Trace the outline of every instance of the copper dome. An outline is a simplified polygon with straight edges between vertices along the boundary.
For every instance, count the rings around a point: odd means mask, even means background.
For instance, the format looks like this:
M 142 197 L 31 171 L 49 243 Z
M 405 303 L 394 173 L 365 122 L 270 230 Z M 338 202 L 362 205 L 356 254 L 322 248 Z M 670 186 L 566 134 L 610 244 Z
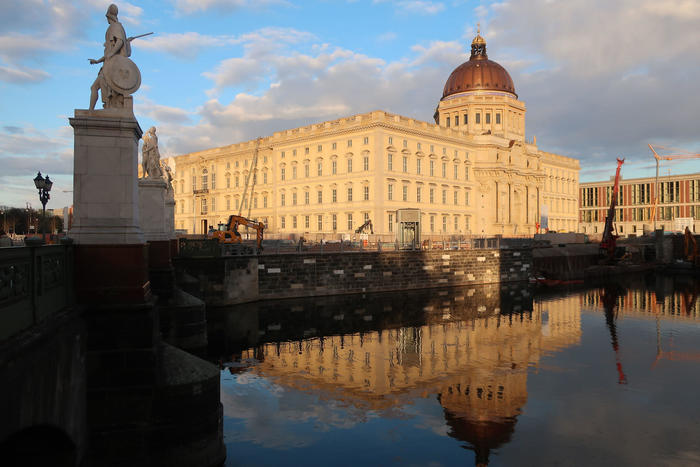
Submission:
M 486 42 L 478 33 L 472 43 L 470 59 L 456 68 L 451 74 L 445 85 L 442 98 L 458 93 L 477 90 L 488 90 L 501 91 L 511 93 L 517 98 L 513 81 L 508 72 L 499 64 L 488 59 L 486 52 Z

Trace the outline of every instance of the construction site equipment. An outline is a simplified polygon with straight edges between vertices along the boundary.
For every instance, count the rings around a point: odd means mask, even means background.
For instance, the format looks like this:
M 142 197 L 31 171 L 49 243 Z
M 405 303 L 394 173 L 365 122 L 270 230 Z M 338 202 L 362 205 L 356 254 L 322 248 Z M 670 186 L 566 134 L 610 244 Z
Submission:
M 218 229 L 210 232 L 210 236 L 217 239 L 222 244 L 242 244 L 243 240 L 241 235 L 238 231 L 239 226 L 243 226 L 256 230 L 256 245 L 258 255 L 262 252 L 263 248 L 262 244 L 265 226 L 262 222 L 258 222 L 238 215 L 231 215 L 227 224 L 219 224 Z
M 612 262 L 615 256 L 616 243 L 618 236 L 614 225 L 615 209 L 617 205 L 619 186 L 620 173 L 621 167 L 624 163 L 624 159 L 617 158 L 617 166 L 613 190 L 609 210 L 605 222 L 605 226 L 600 246 L 600 256 Z
M 355 233 L 358 234 L 365 233 L 366 230 L 369 229 L 371 234 L 374 234 L 371 220 L 368 219 L 367 221 L 355 230 Z
M 661 160 L 666 160 L 668 161 L 700 158 L 700 153 L 692 154 L 693 153 L 679 154 L 659 154 L 655 148 L 678 151 L 677 149 L 669 148 L 659 145 L 652 145 L 650 142 L 648 145 L 654 156 L 656 163 L 656 172 L 654 196 L 653 207 L 651 215 L 652 217 L 654 230 L 656 230 L 656 222 L 658 206 L 659 180 L 659 166 Z
M 623 370 L 620 354 L 619 342 L 617 334 L 616 323 L 618 303 L 618 297 L 622 294 L 618 286 L 610 284 L 600 291 L 601 297 L 601 301 L 604 307 L 606 323 L 611 336 L 611 342 L 615 355 L 616 367 L 618 374 L 618 384 L 627 384 L 627 378 Z

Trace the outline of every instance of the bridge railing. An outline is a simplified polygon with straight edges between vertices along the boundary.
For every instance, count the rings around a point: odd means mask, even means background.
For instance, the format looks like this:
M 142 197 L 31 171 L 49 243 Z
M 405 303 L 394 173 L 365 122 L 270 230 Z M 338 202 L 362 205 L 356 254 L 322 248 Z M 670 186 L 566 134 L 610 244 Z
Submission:
M 8 247 L 0 248 L 0 342 L 35 325 L 69 306 L 73 303 L 73 250 L 71 245 L 46 245 L 42 246 Z

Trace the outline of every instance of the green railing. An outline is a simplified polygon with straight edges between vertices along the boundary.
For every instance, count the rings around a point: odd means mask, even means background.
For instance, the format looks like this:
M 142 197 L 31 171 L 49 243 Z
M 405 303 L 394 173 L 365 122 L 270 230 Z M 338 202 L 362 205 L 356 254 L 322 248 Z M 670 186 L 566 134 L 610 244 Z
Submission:
M 73 253 L 71 245 L 47 245 L 43 246 L 10 247 L 0 248 L 0 342 L 39 323 L 54 314 L 65 309 L 73 303 Z

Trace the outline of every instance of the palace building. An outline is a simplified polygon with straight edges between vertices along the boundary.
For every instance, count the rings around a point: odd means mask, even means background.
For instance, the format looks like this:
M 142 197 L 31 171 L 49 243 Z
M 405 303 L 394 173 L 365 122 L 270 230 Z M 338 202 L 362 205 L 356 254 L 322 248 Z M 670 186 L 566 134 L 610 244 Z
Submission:
M 294 234 L 333 236 L 351 233 L 369 218 L 376 234 L 395 235 L 398 209 L 419 208 L 422 235 L 532 235 L 538 223 L 561 232 L 578 230 L 578 200 L 579 160 L 538 150 L 536 140 L 528 141 L 525 136 L 525 103 L 518 98 L 513 81 L 505 68 L 487 57 L 485 40 L 478 34 L 472 42 L 470 59 L 455 69 L 447 80 L 432 124 L 380 110 L 279 132 L 259 139 L 174 157 L 175 227 L 193 233 L 205 233 L 209 227 L 225 221 L 234 213 L 266 222 L 268 233 L 285 237 Z

